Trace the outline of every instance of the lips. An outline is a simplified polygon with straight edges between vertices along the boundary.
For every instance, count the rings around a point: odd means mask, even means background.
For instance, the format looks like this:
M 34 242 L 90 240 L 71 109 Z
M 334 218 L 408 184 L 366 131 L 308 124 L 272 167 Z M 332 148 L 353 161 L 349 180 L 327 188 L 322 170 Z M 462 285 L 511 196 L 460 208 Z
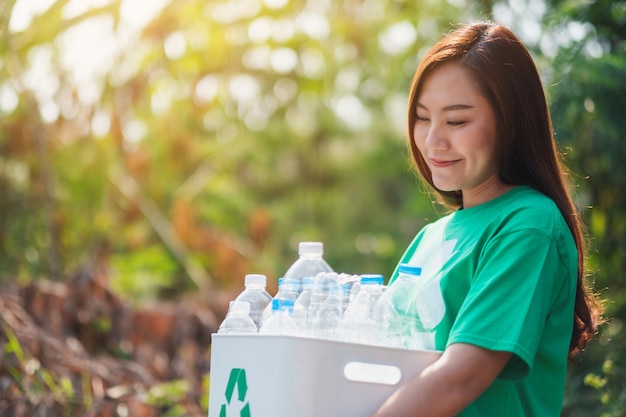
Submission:
M 430 158 L 430 163 L 432 167 L 436 167 L 441 168 L 448 167 L 460 161 L 460 159 L 454 160 L 440 159 Z

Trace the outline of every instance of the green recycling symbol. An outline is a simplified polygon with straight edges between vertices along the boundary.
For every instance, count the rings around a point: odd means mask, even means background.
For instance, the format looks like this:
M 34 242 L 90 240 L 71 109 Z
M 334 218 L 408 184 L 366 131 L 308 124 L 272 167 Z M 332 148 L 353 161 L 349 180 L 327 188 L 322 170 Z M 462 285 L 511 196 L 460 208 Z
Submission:
M 233 368 L 230 373 L 229 379 L 225 390 L 226 404 L 221 405 L 220 413 L 219 417 L 229 417 L 229 410 L 235 409 L 235 402 L 232 402 L 235 386 L 237 389 L 237 397 L 239 404 L 243 403 L 245 399 L 247 391 L 247 383 L 245 369 L 237 368 Z M 251 417 L 249 403 L 245 402 L 239 411 L 237 417 Z M 232 410 L 230 413 L 231 417 L 232 417 Z

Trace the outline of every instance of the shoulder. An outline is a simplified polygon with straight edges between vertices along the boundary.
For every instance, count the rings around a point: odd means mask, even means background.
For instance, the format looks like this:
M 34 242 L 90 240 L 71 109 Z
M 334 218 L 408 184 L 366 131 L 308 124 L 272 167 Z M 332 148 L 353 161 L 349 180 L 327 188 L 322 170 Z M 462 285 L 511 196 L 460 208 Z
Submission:
M 571 231 L 565 219 L 557 205 L 551 198 L 530 187 L 520 186 L 513 190 L 500 202 L 484 225 L 489 237 L 500 243 L 514 241 L 521 239 L 528 242 L 529 247 L 538 248 L 546 245 L 553 247 L 566 264 L 574 266 L 577 262 L 577 248 Z
M 566 221 L 555 202 L 549 197 L 530 187 L 520 186 L 510 191 L 500 203 L 496 210 L 500 215 L 494 216 L 509 226 L 518 229 L 533 229 L 551 234 L 568 227 Z
M 533 188 L 526 186 L 518 186 L 505 195 L 505 204 L 510 204 L 514 207 L 523 208 L 527 210 L 546 211 L 558 211 L 558 208 L 555 202 L 549 197 Z
M 454 217 L 446 229 L 462 234 L 471 234 L 476 236 L 476 240 L 485 243 L 492 241 L 506 239 L 516 239 L 521 235 L 533 236 L 538 240 L 558 242 L 558 246 L 564 243 L 570 248 L 573 243 L 573 238 L 565 219 L 554 201 L 540 192 L 528 186 L 518 186 L 498 198 L 467 210 L 461 210 L 454 213 Z

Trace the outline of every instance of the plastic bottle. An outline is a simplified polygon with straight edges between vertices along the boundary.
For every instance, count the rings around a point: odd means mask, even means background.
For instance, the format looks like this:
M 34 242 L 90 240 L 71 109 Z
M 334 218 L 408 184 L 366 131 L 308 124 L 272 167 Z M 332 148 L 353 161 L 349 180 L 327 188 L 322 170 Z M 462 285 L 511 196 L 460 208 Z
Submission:
M 329 339 L 337 339 L 337 330 L 339 322 L 342 316 L 342 289 L 338 279 L 338 274 L 331 272 L 319 274 L 314 278 L 308 314 L 308 318 L 306 335 L 316 338 Z
M 301 331 L 306 331 L 308 311 L 311 299 L 312 290 L 313 284 L 313 277 L 306 277 L 302 279 L 302 290 L 298 296 L 294 304 L 294 308 L 292 316 L 298 327 Z
M 416 312 L 415 297 L 422 268 L 406 264 L 401 264 L 398 269 L 399 275 L 393 283 L 389 285 L 374 307 L 373 316 L 378 335 L 376 339 L 379 344 L 392 347 L 420 349 L 420 346 L 415 341 L 415 334 L 418 330 L 419 322 Z
M 350 303 L 350 299 L 351 285 L 348 283 L 341 283 L 342 297 L 341 307 L 342 313 L 342 317 L 343 317 Z
M 220 325 L 218 329 L 218 333 L 223 334 L 257 334 L 257 326 L 249 315 L 250 307 L 250 303 L 243 301 L 232 301 L 229 306 L 229 310 L 224 320 Z
M 245 277 L 245 288 L 235 299 L 235 301 L 245 301 L 249 303 L 250 307 L 249 315 L 259 329 L 261 324 L 264 310 L 271 301 L 272 297 L 266 290 L 266 276 L 261 274 L 247 274 Z
M 300 280 L 293 278 L 280 278 L 279 283 L 278 291 L 272 299 L 289 299 L 295 302 L 300 292 L 301 285 Z M 269 303 L 264 310 L 263 315 L 263 322 L 268 319 L 271 315 L 273 310 L 272 303 Z
M 258 333 L 265 334 L 292 335 L 297 335 L 299 332 L 296 324 L 291 315 L 293 310 L 294 302 L 292 299 L 280 298 L 274 298 L 272 301 L 272 313 L 268 319 L 264 322 Z
M 301 280 L 305 277 L 315 277 L 318 273 L 325 272 L 333 272 L 333 270 L 323 258 L 323 242 L 300 242 L 298 246 L 298 251 L 299 257 L 287 270 L 284 275 L 285 278 L 294 278 Z
M 361 277 L 358 275 L 354 275 L 343 273 L 339 274 L 339 281 L 342 287 L 343 296 L 342 297 L 342 312 L 345 312 L 346 309 L 360 285 L 360 281 Z
M 377 303 L 383 293 L 383 275 L 361 275 L 360 289 L 348 306 L 341 321 L 339 334 L 343 340 L 355 343 L 375 343 L 377 336 L 376 328 L 374 318 L 374 310 Z

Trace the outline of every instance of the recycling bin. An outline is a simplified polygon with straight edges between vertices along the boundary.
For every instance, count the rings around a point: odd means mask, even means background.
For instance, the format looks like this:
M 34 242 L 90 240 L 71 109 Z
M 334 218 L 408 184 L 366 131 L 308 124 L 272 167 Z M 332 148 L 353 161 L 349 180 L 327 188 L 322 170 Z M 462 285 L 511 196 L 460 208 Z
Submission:
M 301 337 L 277 335 L 264 335 L 212 334 L 208 417 L 363 417 L 372 413 L 401 385 L 437 359 L 442 352 L 409 350 Z

